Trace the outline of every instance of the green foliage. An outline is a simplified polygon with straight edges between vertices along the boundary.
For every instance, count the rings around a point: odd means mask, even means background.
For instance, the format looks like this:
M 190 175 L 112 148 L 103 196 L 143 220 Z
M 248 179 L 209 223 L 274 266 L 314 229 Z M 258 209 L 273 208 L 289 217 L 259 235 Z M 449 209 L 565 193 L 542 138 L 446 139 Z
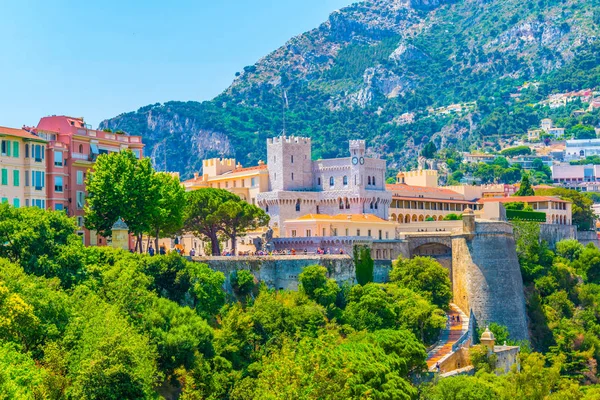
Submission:
M 179 180 L 179 178 L 166 173 L 157 173 L 154 178 L 156 180 L 160 193 L 155 216 L 151 221 L 150 229 L 147 233 L 156 237 L 155 245 L 155 249 L 159 249 L 158 239 L 162 237 L 170 237 L 176 233 L 182 228 L 184 215 L 185 203 L 185 191 Z
M 269 216 L 260 208 L 238 198 L 223 203 L 219 208 L 217 212 L 222 224 L 221 230 L 232 242 L 232 251 L 236 254 L 237 242 L 237 238 L 243 236 L 248 232 L 257 230 L 258 228 L 268 226 L 269 220 Z
M 438 307 L 442 309 L 448 309 L 452 295 L 451 284 L 448 270 L 442 266 L 432 258 L 426 257 L 417 257 L 410 259 L 405 259 L 401 257 L 394 262 L 390 275 L 390 281 L 414 291 L 422 295 Z
M 317 265 L 305 267 L 299 276 L 300 290 L 304 292 L 308 297 L 324 307 L 329 307 L 334 304 L 340 292 L 340 288 L 335 280 L 327 278 L 327 268 Z
M 437 151 L 437 148 L 433 142 L 428 142 L 424 147 L 420 155 L 426 158 L 429 159 L 435 158 L 434 157 Z
M 443 218 L 443 220 L 448 221 L 453 221 L 460 220 L 462 219 L 462 215 L 459 215 L 452 213 L 448 214 Z
M 246 270 L 237 270 L 232 273 L 230 278 L 232 287 L 236 293 L 240 296 L 246 296 L 252 293 L 255 286 L 255 280 L 254 276 L 250 271 Z
M 501 154 L 506 157 L 514 157 L 522 155 L 530 155 L 531 153 L 531 149 L 527 146 L 516 146 L 518 147 L 508 148 L 501 151 Z
M 531 184 L 530 179 L 528 174 L 523 174 L 521 182 L 519 189 L 515 194 L 514 196 L 534 196 L 535 192 Z
M 541 223 L 545 223 L 547 219 L 546 213 L 540 212 L 527 211 L 511 210 L 506 210 L 507 221 L 513 221 L 517 220 L 522 221 L 532 221 Z
M 368 283 L 373 281 L 374 260 L 371 257 L 370 248 L 367 246 L 355 246 L 353 250 L 354 261 L 356 270 L 356 277 L 357 281 L 360 285 L 364 285 Z

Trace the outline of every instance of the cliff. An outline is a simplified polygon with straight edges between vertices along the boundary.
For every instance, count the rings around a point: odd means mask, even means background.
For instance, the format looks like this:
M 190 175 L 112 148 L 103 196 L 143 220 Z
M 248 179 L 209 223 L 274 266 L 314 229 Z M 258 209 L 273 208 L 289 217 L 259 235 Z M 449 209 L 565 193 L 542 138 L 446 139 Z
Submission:
M 292 39 L 256 63 L 241 70 L 230 87 L 211 102 L 172 102 L 147 106 L 102 122 L 100 128 L 120 129 L 143 136 L 157 167 L 179 171 L 185 178 L 200 169 L 199 158 L 211 156 L 234 156 L 246 166 L 265 158 L 265 138 L 280 134 L 283 128 L 282 107 L 286 106 L 286 128 L 288 133 L 313 137 L 316 157 L 334 157 L 346 154 L 343 143 L 352 138 L 365 138 L 395 169 L 410 166 L 424 145 L 432 140 L 438 147 L 455 147 L 464 151 L 470 145 L 497 140 L 497 134 L 518 136 L 537 123 L 535 111 L 511 97 L 524 82 L 537 81 L 530 98 L 540 98 L 553 91 L 581 89 L 584 84 L 597 86 L 600 21 L 600 4 L 584 0 L 500 1 L 477 0 L 372 0 L 355 4 L 335 12 L 319 27 Z M 463 104 L 458 112 L 435 112 L 436 108 Z M 413 115 L 405 123 L 400 116 Z

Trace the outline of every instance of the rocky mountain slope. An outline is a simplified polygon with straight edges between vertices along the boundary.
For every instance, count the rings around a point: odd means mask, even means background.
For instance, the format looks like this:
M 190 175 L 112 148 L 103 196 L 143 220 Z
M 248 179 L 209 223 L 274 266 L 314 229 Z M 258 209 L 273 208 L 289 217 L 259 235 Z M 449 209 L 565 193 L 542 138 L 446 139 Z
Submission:
M 519 135 L 537 123 L 535 111 L 510 97 L 524 82 L 537 81 L 527 98 L 541 98 L 554 91 L 600 86 L 597 39 L 600 33 L 600 0 L 372 0 L 355 4 L 335 12 L 318 28 L 293 38 L 283 46 L 240 72 L 230 87 L 211 102 L 172 102 L 147 106 L 102 122 L 100 128 L 121 129 L 144 137 L 157 168 L 179 171 L 185 178 L 201 168 L 201 159 L 213 156 L 234 156 L 246 166 L 265 158 L 267 137 L 279 135 L 285 127 L 287 134 L 312 136 L 315 157 L 333 157 L 345 154 L 347 139 L 366 138 L 375 153 L 388 160 L 393 170 L 409 165 L 427 142 L 432 141 L 439 147 L 455 147 L 461 150 L 493 139 L 493 135 Z

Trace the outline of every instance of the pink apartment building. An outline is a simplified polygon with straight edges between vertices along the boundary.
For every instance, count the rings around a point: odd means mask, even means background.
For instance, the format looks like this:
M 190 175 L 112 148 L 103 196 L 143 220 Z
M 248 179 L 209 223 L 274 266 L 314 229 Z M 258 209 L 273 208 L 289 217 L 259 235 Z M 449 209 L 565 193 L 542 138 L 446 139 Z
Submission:
M 130 149 L 135 153 L 138 158 L 142 158 L 144 145 L 140 136 L 131 136 L 95 130 L 81 118 L 76 118 L 65 116 L 50 116 L 41 118 L 37 127 L 32 130 L 40 137 L 48 141 L 46 153 L 47 173 L 47 200 L 46 205 L 48 209 L 57 210 L 65 210 L 69 216 L 76 217 L 79 228 L 78 233 L 82 238 L 85 245 L 105 245 L 107 240 L 84 228 L 85 181 L 88 172 L 93 166 L 96 159 L 99 155 Z

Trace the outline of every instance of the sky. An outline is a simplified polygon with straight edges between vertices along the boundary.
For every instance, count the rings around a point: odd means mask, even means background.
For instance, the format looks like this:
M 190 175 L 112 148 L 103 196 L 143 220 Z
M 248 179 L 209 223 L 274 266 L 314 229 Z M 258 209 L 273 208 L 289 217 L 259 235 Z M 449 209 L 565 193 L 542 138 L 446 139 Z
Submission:
M 61 0 L 0 0 L 0 13 L 2 17 L 0 45 L 0 125 L 10 127 L 35 126 L 41 116 L 52 115 L 82 116 L 95 127 L 103 120 L 151 104 L 173 100 L 209 100 L 227 88 L 233 80 L 236 73 L 282 45 L 291 37 L 317 27 L 334 11 L 350 4 L 352 0 L 106 0 L 101 1 Z

